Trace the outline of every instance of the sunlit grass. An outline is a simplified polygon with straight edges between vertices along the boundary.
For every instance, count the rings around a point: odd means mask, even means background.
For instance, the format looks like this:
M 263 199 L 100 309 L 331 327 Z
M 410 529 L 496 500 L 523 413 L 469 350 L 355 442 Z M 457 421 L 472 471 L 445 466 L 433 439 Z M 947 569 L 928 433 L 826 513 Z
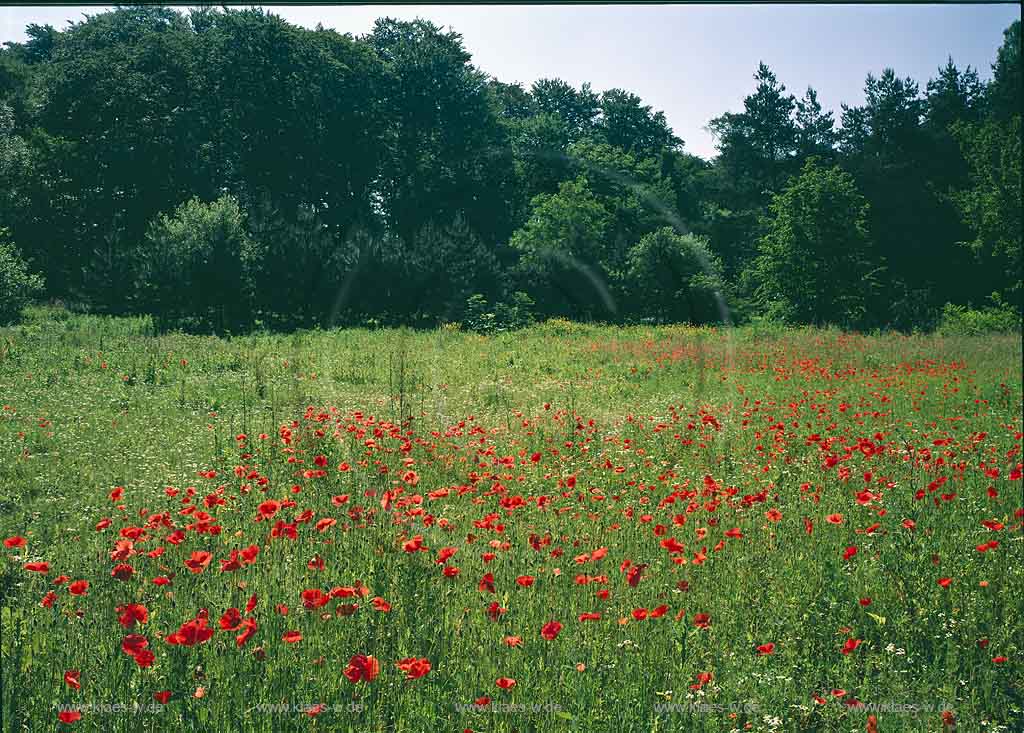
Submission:
M 60 730 L 57 705 L 82 707 L 81 730 L 580 730 L 864 730 L 873 712 L 881 730 L 942 730 L 946 710 L 963 730 L 1014 730 L 1022 726 L 1021 375 L 1020 337 L 849 336 L 836 331 L 607 327 L 555 322 L 489 338 L 456 330 L 341 330 L 233 338 L 156 335 L 147 319 L 110 319 L 36 309 L 24 325 L 0 331 L 0 537 L 24 537 L 26 546 L 2 549 L 4 730 Z M 132 578 L 111 578 L 117 532 L 165 512 L 170 525 L 153 522 L 130 559 Z M 196 520 L 180 513 L 188 487 L 220 533 L 190 530 L 177 546 L 166 537 Z M 164 639 L 206 608 L 214 635 L 189 648 Z M 217 622 L 231 606 L 257 621 L 256 633 L 241 646 Z M 354 684 L 342 674 L 355 654 L 379 659 L 380 677 Z M 307 611 L 303 590 L 359 587 L 369 589 Z M 145 669 L 120 648 L 128 633 L 145 634 L 155 662 Z M 130 630 L 119 624 L 117 606 L 145 604 L 149 619 Z M 231 551 L 255 545 L 261 549 L 253 564 L 222 573 Z M 308 510 L 312 518 L 296 524 L 297 539 L 271 538 L 270 528 Z M 430 672 L 410 681 L 394 664 L 411 657 L 430 661 Z M 253 521 L 266 499 L 295 501 L 264 522 Z M 196 550 L 213 554 L 208 568 L 195 574 L 183 564 Z M 541 627 L 554 619 L 564 625 L 556 639 L 542 638 Z M 136 715 L 102 709 L 115 704 L 147 706 Z M 406 552 L 402 544 L 418 534 L 428 551 Z M 665 614 L 639 621 L 633 611 L 663 607 Z M 71 595 L 68 583 L 88 580 L 88 595 Z M 39 560 L 51 563 L 46 576 L 23 568 Z M 67 670 L 80 671 L 79 691 L 63 681 Z M 638 584 L 629 584 L 629 566 L 643 565 Z M 456 555 L 439 564 L 440 548 L 457 547 Z M 50 609 L 38 604 L 51 589 L 58 598 Z M 479 589 L 489 571 L 496 592 Z M 490 707 L 466 708 L 486 696 Z M 166 706 L 152 697 L 170 690 Z M 326 705 L 315 717 L 301 709 Z

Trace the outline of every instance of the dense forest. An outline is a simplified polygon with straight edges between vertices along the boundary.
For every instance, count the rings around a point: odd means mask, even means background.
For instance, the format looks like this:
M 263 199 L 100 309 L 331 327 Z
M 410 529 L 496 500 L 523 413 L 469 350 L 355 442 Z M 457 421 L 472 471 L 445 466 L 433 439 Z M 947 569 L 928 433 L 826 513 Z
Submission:
M 953 310 L 1018 314 L 1021 303 L 1021 44 L 1019 20 L 1006 30 L 988 81 L 949 60 L 924 86 L 889 69 L 865 79 L 865 104 L 824 111 L 813 88 L 794 96 L 765 63 L 756 69 L 742 110 L 708 121 L 719 151 L 711 162 L 687 153 L 661 114 L 628 90 L 576 88 L 559 79 L 542 79 L 529 87 L 501 82 L 474 66 L 460 36 L 425 21 L 379 20 L 365 37 L 298 27 L 260 9 L 181 11 L 147 5 L 93 15 L 62 30 L 30 24 L 24 43 L 7 43 L 0 57 L 0 317 L 9 318 L 28 297 L 42 297 L 99 313 L 150 313 L 161 327 L 216 332 L 370 323 L 428 325 L 454 320 L 480 328 L 508 328 L 551 315 L 611 322 L 737 322 L 758 319 L 869 329 L 930 329 Z

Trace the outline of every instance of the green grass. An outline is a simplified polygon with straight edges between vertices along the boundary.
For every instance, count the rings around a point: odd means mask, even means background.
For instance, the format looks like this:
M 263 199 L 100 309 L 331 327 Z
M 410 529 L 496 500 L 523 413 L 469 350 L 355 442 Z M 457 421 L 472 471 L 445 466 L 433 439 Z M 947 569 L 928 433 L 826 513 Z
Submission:
M 83 706 L 80 730 L 602 731 L 865 730 L 870 710 L 845 703 L 932 708 L 875 711 L 881 731 L 942 731 L 942 710 L 951 710 L 961 730 L 1020 730 L 1024 723 L 1021 481 L 1010 476 L 1021 461 L 1021 337 L 860 336 L 831 331 L 588 326 L 559 321 L 489 338 L 456 330 L 339 330 L 225 339 L 154 333 L 149 320 L 100 318 L 36 308 L 24 324 L 0 332 L 0 537 L 24 536 L 26 547 L 2 549 L 3 730 L 61 730 L 55 705 Z M 166 512 L 138 541 L 130 581 L 111 578 L 117 533 Z M 188 530 L 180 546 L 165 538 L 193 521 L 165 487 L 190 488 L 220 534 Z M 230 606 L 242 609 L 255 594 L 257 633 L 241 647 L 216 622 Z M 210 641 L 187 648 L 164 639 L 205 607 L 215 633 Z M 315 611 L 303 609 L 302 590 L 354 586 L 358 580 L 372 591 L 366 598 L 340 598 Z M 342 674 L 354 654 L 373 655 L 382 669 L 374 682 L 353 684 Z M 143 669 L 119 647 L 128 632 L 146 635 L 155 663 Z M 220 560 L 254 543 L 261 551 L 252 566 L 221 573 Z M 272 525 L 309 509 L 314 518 L 297 526 L 297 539 L 269 538 Z M 119 624 L 116 606 L 145 604 L 149 620 L 129 631 Z M 407 681 L 394 662 L 413 656 L 431 661 L 427 676 Z M 457 578 L 443 578 L 436 551 L 456 546 Z M 295 500 L 268 522 L 254 522 L 261 501 Z M 196 575 L 183 565 L 193 551 L 212 552 L 210 567 Z M 74 597 L 56 576 L 89 581 L 88 595 Z M 635 588 L 620 568 L 626 560 L 647 566 Z M 636 622 L 631 611 L 663 605 L 665 616 Z M 105 712 L 113 704 L 155 706 L 159 712 Z M 539 635 L 549 619 L 565 625 L 554 641 Z M 293 708 L 319 702 L 329 707 L 313 719 Z M 416 534 L 429 552 L 404 552 L 403 542 Z M 81 690 L 64 684 L 65 670 L 80 670 Z M 485 572 L 494 573 L 495 594 L 477 589 Z M 686 548 L 675 556 L 659 544 L 671 536 Z M 22 567 L 37 560 L 51 563 L 45 576 Z M 327 475 L 303 477 L 325 455 Z M 849 637 L 863 641 L 850 655 L 839 651 Z M 485 611 L 493 601 L 507 611 L 493 621 Z M 172 691 L 166 707 L 153 702 L 153 692 Z M 313 524 L 329 516 L 338 524 L 320 533 Z M 220 486 L 224 505 L 202 505 Z M 51 609 L 38 605 L 49 589 L 58 597 Z M 856 495 L 867 485 L 875 495 L 862 506 Z M 293 426 L 291 445 L 281 443 L 281 426 Z M 510 691 L 495 686 L 499 676 L 517 680 Z M 697 613 L 710 614 L 710 628 L 693 624 Z M 414 487 L 401 477 L 411 467 L 420 477 Z M 304 635 L 295 645 L 281 641 L 293 629 Z M 389 612 L 374 610 L 375 595 L 392 605 Z M 527 589 L 514 582 L 522 574 L 537 578 Z M 150 583 L 157 574 L 173 578 L 169 587 Z M 491 708 L 464 709 L 483 695 Z M 608 555 L 577 562 L 598 547 Z M 403 486 L 385 508 L 381 496 Z M 692 690 L 704 671 L 713 680 Z M 535 550 L 530 537 L 552 540 Z M 323 571 L 306 566 L 319 555 Z

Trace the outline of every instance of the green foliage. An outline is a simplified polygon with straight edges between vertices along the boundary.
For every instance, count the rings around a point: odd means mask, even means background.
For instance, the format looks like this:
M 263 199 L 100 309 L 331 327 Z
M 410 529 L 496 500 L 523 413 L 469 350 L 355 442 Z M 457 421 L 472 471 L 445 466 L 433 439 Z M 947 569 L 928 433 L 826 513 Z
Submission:
M 477 292 L 466 299 L 461 322 L 467 329 L 484 334 L 523 329 L 533 324 L 535 303 L 526 293 L 517 291 L 511 294 L 510 299 L 497 302 L 492 308 L 484 296 Z
M 288 216 L 266 199 L 248 214 L 246 225 L 252 240 L 251 254 L 247 261 L 255 317 L 264 325 L 280 329 L 288 329 L 326 321 L 336 306 L 337 298 L 353 275 L 360 257 L 355 237 L 343 237 L 325 222 L 323 217 L 309 207 L 302 207 Z
M 496 318 L 499 325 L 497 330 L 517 330 L 531 326 L 535 321 L 534 313 L 536 305 L 532 298 L 527 294 L 521 291 L 516 291 L 511 294 L 508 300 L 499 301 L 495 306 Z
M 976 309 L 961 305 L 947 303 L 942 312 L 942 316 L 937 328 L 938 333 L 945 336 L 979 336 L 998 333 L 1021 333 L 1022 319 L 1020 311 L 1004 301 L 997 295 L 993 297 L 991 306 Z
M 849 327 L 861 325 L 877 288 L 878 265 L 869 259 L 868 206 L 851 176 L 838 167 L 824 168 L 811 159 L 782 193 L 775 196 L 770 208 L 771 216 L 766 234 L 759 242 L 760 253 L 748 275 L 756 284 L 756 296 L 768 313 L 791 323 L 833 324 Z
M 1020 303 L 1020 22 L 1007 27 L 989 82 L 949 61 L 925 84 L 886 70 L 866 78 L 863 105 L 842 107 L 841 127 L 812 87 L 796 99 L 766 62 L 759 64 L 741 110 L 710 120 L 719 153 L 712 161 L 687 154 L 662 114 L 630 91 L 542 78 L 528 87 L 501 82 L 476 66 L 459 32 L 422 20 L 380 19 L 365 36 L 299 27 L 266 10 L 126 6 L 88 16 L 62 30 L 30 24 L 25 41 L 0 48 L 0 220 L 45 280 L 48 295 L 106 313 L 152 312 L 159 324 L 193 328 L 290 328 L 349 323 L 428 325 L 460 316 L 468 295 L 479 292 L 498 318 L 517 292 L 529 293 L 540 315 L 602 320 L 718 318 L 683 305 L 689 292 L 716 290 L 727 294 L 738 320 L 770 312 L 772 317 L 908 330 L 933 327 L 945 303 L 977 303 L 995 287 L 1010 302 Z M 867 203 L 867 248 L 851 223 L 861 260 L 887 268 L 874 274 L 888 296 L 844 304 L 814 296 L 798 308 L 775 292 L 788 284 L 763 282 L 774 269 L 760 270 L 759 243 L 774 237 L 772 203 L 811 158 L 847 171 Z M 232 286 L 242 305 L 201 304 L 207 315 L 192 314 L 153 282 L 136 289 L 137 264 L 163 256 L 148 253 L 150 224 L 192 198 L 212 202 L 227 193 L 235 197 L 252 245 L 245 276 Z M 694 247 L 633 248 L 663 226 L 696 233 L 722 270 L 702 286 L 672 287 L 673 277 L 655 278 L 656 261 L 687 270 Z M 805 277 L 832 266 L 818 239 L 802 266 Z M 821 221 L 817 238 L 836 221 Z
M 40 274 L 32 273 L 17 247 L 9 239 L 7 230 L 0 228 L 0 326 L 17 321 L 23 308 L 42 292 L 44 283 Z
M 1021 160 L 1021 114 L 1006 120 L 992 119 L 977 125 L 957 124 L 955 131 L 970 169 L 971 186 L 953 196 L 964 220 L 970 227 L 975 237 L 965 243 L 998 285 L 999 291 L 1009 301 L 1020 306 L 1024 295 L 1021 280 L 1022 217 Z
M 1007 119 L 1022 113 L 1022 89 L 1024 89 L 1024 72 L 1021 59 L 1022 42 L 1021 31 L 1021 22 L 1018 18 L 1004 32 L 1004 40 L 997 53 L 996 61 L 993 65 L 993 80 L 988 90 L 988 103 L 993 116 L 998 119 Z
M 664 227 L 644 236 L 629 252 L 627 278 L 629 291 L 636 294 L 634 308 L 636 316 L 661 322 L 679 322 L 695 324 L 722 322 L 724 302 L 722 295 L 724 284 L 721 274 L 721 264 L 709 250 L 705 239 L 691 234 L 679 235 L 670 227 Z
M 226 195 L 206 204 L 194 198 L 181 205 L 171 216 L 162 213 L 149 227 L 144 245 L 137 250 L 136 261 L 138 276 L 136 295 L 142 307 L 156 316 L 159 328 L 178 327 L 188 330 L 213 331 L 239 330 L 250 323 L 254 276 L 263 264 L 263 251 L 251 238 L 246 227 L 245 215 L 234 197 Z
M 581 176 L 576 179 L 562 183 L 557 193 L 537 196 L 533 202 L 533 212 L 525 226 L 513 234 L 510 244 L 519 254 L 519 266 L 522 279 L 548 314 L 592 313 L 608 310 L 602 289 L 610 273 L 605 268 L 609 264 L 606 235 L 612 223 L 609 213 L 603 208 L 591 189 L 586 177 Z

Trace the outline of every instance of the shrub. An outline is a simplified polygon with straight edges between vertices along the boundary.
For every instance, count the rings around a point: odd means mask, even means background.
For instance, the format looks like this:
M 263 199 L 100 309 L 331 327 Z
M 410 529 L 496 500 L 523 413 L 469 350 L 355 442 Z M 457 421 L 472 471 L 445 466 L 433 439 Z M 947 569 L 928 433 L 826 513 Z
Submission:
M 470 330 L 485 334 L 490 333 L 495 329 L 496 321 L 495 313 L 491 310 L 487 301 L 482 294 L 476 293 L 467 298 L 464 310 L 463 323 Z
M 43 291 L 43 280 L 40 275 L 30 272 L 29 267 L 16 246 L 8 240 L 7 230 L 0 228 L 0 325 L 12 323 L 19 319 L 22 308 Z
M 490 333 L 498 331 L 508 331 L 528 327 L 534 323 L 534 301 L 525 293 L 517 291 L 513 293 L 508 301 L 499 301 L 491 307 L 483 295 L 476 293 L 467 298 L 463 314 L 463 323 L 468 329 L 481 333 Z
M 679 235 L 670 227 L 664 227 L 645 235 L 628 253 L 628 284 L 635 296 L 635 313 L 642 318 L 702 324 L 721 320 L 720 294 L 724 287 L 721 275 L 721 265 L 708 248 L 705 239 L 691 234 Z
M 833 324 L 847 328 L 856 327 L 864 322 L 879 286 L 878 277 L 880 269 L 870 256 L 870 242 L 867 226 L 869 208 L 866 200 L 857 189 L 854 178 L 838 167 L 824 168 L 811 158 L 805 164 L 799 175 L 791 179 L 787 187 L 773 198 L 764 236 L 758 241 L 759 255 L 745 273 L 746 281 L 756 286 L 755 293 L 767 316 L 792 323 Z
M 1003 301 L 997 294 L 991 298 L 993 305 L 979 309 L 946 303 L 937 330 L 942 335 L 949 336 L 972 335 L 983 335 L 992 333 L 1019 332 L 1022 324 L 1021 313 Z
M 137 289 L 138 304 L 152 315 L 160 328 L 175 327 L 191 331 L 222 331 L 243 328 L 251 322 L 252 275 L 259 263 L 259 254 L 246 227 L 245 216 L 234 197 L 225 195 L 213 202 L 203 203 L 196 197 L 181 205 L 172 216 L 161 215 L 151 223 L 143 245 L 137 253 L 139 279 Z

